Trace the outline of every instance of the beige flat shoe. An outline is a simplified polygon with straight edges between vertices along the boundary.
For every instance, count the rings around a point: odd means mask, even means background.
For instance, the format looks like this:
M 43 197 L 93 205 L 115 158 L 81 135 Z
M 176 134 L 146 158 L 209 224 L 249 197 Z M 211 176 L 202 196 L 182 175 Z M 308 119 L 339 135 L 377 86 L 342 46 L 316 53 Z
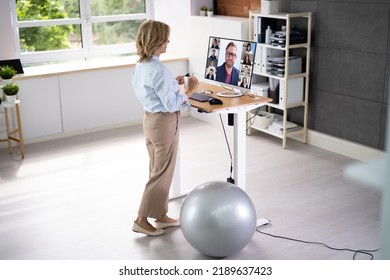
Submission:
M 175 222 L 171 223 L 156 222 L 156 225 L 157 229 L 163 229 L 169 227 L 179 227 L 181 225 L 180 220 L 176 220 Z
M 157 230 L 155 231 L 149 231 L 143 228 L 135 222 L 134 222 L 132 230 L 135 232 L 140 233 L 147 234 L 145 235 L 152 236 L 159 236 L 165 233 L 165 231 L 161 229 L 157 228 Z

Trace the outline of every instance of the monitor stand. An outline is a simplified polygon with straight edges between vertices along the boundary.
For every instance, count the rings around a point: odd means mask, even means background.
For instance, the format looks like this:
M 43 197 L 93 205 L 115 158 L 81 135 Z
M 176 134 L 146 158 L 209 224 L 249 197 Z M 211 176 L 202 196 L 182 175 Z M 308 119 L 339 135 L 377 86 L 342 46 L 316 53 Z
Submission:
M 242 91 L 240 89 L 233 87 L 228 87 L 224 85 L 221 84 L 221 87 L 229 91 L 218 92 L 217 95 L 223 97 L 238 97 L 243 95 Z
M 234 92 L 238 94 L 241 93 L 241 90 L 240 90 L 236 88 L 232 88 Z

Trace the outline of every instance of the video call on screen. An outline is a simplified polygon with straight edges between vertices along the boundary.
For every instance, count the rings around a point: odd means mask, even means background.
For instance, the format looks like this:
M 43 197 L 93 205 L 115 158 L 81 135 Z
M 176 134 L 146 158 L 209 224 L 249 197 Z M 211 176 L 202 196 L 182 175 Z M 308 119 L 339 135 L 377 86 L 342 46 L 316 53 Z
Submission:
M 216 37 L 210 36 L 208 46 L 205 74 L 205 78 L 208 79 L 231 85 L 249 89 L 251 84 L 253 69 L 254 59 L 257 43 L 249 41 Z M 227 65 L 234 63 L 233 65 L 232 74 L 228 75 L 225 69 L 223 69 L 224 63 Z M 221 74 L 217 72 L 221 70 Z M 230 46 L 227 51 L 227 46 Z

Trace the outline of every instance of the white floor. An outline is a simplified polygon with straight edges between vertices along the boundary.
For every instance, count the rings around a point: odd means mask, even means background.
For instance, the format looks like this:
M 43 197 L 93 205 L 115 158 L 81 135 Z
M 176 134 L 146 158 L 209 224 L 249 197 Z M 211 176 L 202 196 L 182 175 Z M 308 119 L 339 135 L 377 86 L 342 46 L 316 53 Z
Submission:
M 120 260 L 165 259 L 170 260 L 211 259 L 196 251 L 185 239 L 180 228 L 171 228 L 161 237 L 150 238 L 131 231 L 132 220 L 136 217 L 139 201 L 148 173 L 148 160 L 141 125 L 27 145 L 25 159 L 20 161 L 17 148 L 12 156 L 4 149 L 0 150 L 0 259 L 71 259 Z M 287 149 L 281 149 L 281 140 L 258 132 L 247 137 L 247 192 L 255 205 L 258 217 L 265 217 L 271 219 L 271 224 L 260 229 L 265 232 L 286 237 L 324 243 L 335 248 L 364 249 L 377 249 L 380 243 L 380 233 L 379 226 L 381 197 L 378 191 L 343 178 L 343 168 L 355 160 L 288 139 Z M 184 191 L 189 191 L 202 183 L 215 180 L 224 181 L 229 177 L 230 158 L 221 127 L 208 124 L 192 118 L 183 118 L 181 133 L 181 181 Z M 273 237 L 256 232 L 253 238 L 245 248 L 225 259 L 303 260 L 316 259 L 352 259 L 354 253 L 347 250 L 333 250 L 321 245 L 309 244 Z M 183 198 L 170 202 L 170 216 L 179 217 Z M 358 254 L 357 259 L 369 259 L 367 255 Z M 375 258 L 380 257 L 380 252 L 373 252 Z M 231 127 L 228 131 L 231 140 Z

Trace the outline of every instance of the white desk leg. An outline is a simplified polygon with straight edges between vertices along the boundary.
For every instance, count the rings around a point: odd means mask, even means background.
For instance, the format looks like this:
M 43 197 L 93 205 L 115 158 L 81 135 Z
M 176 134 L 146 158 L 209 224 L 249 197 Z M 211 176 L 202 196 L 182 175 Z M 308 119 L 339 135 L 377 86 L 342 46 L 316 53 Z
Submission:
M 238 110 L 238 112 L 234 114 L 234 176 L 235 184 L 239 187 L 244 190 L 246 189 L 246 110 Z

